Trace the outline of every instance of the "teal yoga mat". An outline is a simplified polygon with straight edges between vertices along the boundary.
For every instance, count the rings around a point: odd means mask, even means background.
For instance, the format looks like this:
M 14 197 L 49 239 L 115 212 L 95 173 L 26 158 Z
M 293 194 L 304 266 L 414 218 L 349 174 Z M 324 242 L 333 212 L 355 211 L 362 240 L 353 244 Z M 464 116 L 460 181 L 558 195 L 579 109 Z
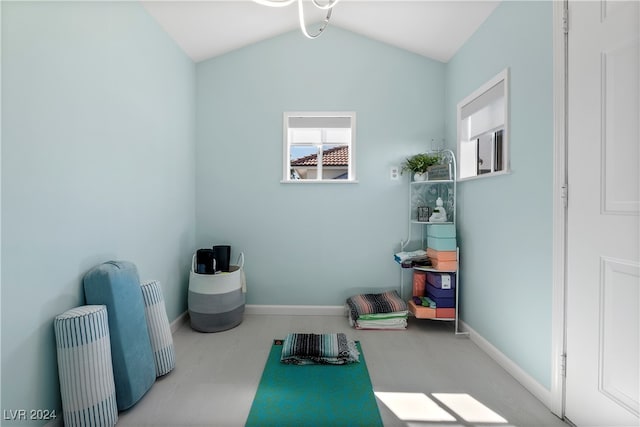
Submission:
M 275 340 L 271 350 L 247 420 L 246 427 L 340 427 L 370 427 L 383 426 L 360 343 L 356 342 L 360 355 L 360 362 L 344 365 L 289 365 L 280 363 L 282 340 Z

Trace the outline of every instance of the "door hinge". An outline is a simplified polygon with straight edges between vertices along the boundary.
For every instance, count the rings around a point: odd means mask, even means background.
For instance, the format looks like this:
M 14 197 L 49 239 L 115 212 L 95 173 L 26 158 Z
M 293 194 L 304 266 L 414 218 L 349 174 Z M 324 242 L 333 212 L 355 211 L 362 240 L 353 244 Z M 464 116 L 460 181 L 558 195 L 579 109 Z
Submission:
M 566 6 L 563 11 L 562 21 L 562 25 L 564 34 L 568 34 L 569 30 L 569 14 L 568 9 Z
M 561 370 L 561 374 L 563 378 L 566 378 L 566 363 L 567 357 L 566 353 L 562 353 L 560 357 L 561 357 L 561 367 L 560 365 Z
M 561 199 L 562 197 L 564 207 L 567 208 L 568 204 L 568 184 L 565 184 L 561 186 Z

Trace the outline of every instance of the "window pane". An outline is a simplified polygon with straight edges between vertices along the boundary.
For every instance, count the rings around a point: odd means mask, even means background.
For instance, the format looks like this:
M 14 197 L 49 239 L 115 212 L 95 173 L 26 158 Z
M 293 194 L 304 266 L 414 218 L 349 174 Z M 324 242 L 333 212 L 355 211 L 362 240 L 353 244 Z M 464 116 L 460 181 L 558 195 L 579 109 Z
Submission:
M 461 119 L 468 120 L 468 131 L 467 140 L 477 139 L 480 135 L 494 130 L 504 125 L 505 115 L 504 106 L 505 86 L 503 81 L 501 81 L 465 105 L 461 106 Z
M 322 152 L 322 179 L 349 179 L 349 162 L 350 154 L 349 145 L 324 144 Z
M 464 178 L 478 175 L 477 174 L 477 139 L 472 141 L 461 141 L 460 146 L 459 158 L 460 166 L 460 177 Z
M 504 126 L 505 119 L 504 104 L 504 98 L 500 98 L 474 114 L 468 118 L 470 123 L 469 126 L 469 139 L 476 139 L 482 134 L 493 131 Z
M 290 148 L 289 158 L 290 158 L 290 166 L 289 178 L 295 180 L 316 179 L 317 175 L 317 161 L 318 145 L 292 145 Z
M 292 144 L 301 143 L 318 143 L 322 142 L 322 136 L 321 129 L 309 129 L 295 128 L 290 130 L 290 141 Z
M 293 160 L 297 159 L 317 153 L 317 148 L 313 145 L 292 145 L 290 148 L 290 159 Z
M 331 143 L 349 143 L 351 135 L 351 129 L 341 128 L 325 128 L 325 137 L 324 142 Z
M 502 171 L 503 169 L 503 130 L 499 130 L 501 131 L 496 132 L 494 138 L 495 136 L 495 144 L 494 171 Z
M 493 146 L 493 133 L 488 133 L 483 135 L 478 138 L 478 147 L 477 170 L 477 174 L 480 175 L 492 172 Z

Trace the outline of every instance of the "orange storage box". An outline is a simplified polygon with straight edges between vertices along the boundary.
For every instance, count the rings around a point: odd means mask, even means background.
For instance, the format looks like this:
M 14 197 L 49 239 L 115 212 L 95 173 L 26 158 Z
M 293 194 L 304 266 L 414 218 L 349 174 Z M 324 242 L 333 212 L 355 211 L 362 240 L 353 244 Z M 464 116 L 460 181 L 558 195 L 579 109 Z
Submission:
M 425 296 L 426 277 L 426 273 L 418 271 L 414 271 L 413 276 L 413 296 Z
M 439 251 L 432 248 L 427 248 L 426 254 L 428 258 L 433 260 L 444 261 L 457 261 L 457 251 L 453 250 L 454 251 Z
M 409 301 L 408 304 L 409 311 L 418 319 L 436 319 L 455 319 L 455 308 L 435 308 L 435 309 L 427 307 L 416 305 L 413 301 Z
M 433 268 L 440 271 L 456 271 L 458 266 L 457 261 L 440 261 L 436 259 L 431 260 Z
M 436 309 L 417 305 L 413 301 L 409 301 L 408 304 L 409 311 L 417 318 L 425 319 L 428 318 L 436 318 Z
M 455 308 L 437 308 L 435 309 L 436 313 L 436 317 L 441 319 L 448 318 L 455 318 Z

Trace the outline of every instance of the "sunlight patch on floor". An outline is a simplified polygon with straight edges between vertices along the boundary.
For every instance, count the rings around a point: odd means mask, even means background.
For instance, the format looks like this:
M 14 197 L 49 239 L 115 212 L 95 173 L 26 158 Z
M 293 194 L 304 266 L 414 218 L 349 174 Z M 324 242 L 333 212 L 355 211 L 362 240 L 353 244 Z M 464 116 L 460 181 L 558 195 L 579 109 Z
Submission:
M 409 420 L 416 421 L 457 421 L 454 417 L 442 408 L 435 402 L 423 393 L 376 392 L 375 393 L 376 397 L 382 401 L 399 419 L 405 421 Z
M 423 425 L 419 422 L 429 422 L 429 427 L 436 427 L 432 422 L 443 422 L 442 426 L 457 427 L 462 425 L 450 423 L 461 421 L 452 414 L 454 414 L 467 423 L 490 423 L 505 427 L 508 421 L 497 413 L 468 394 L 464 393 L 431 393 L 437 401 L 432 399 L 424 393 L 392 392 L 375 392 L 376 397 L 390 409 L 400 420 L 417 422 L 416 426 Z
M 454 424 L 446 422 L 439 423 L 427 422 L 407 422 L 405 427 L 466 427 L 460 424 Z M 481 427 L 485 427 L 487 426 L 483 426 Z
M 492 410 L 468 394 L 464 393 L 434 393 L 431 395 L 441 402 L 467 422 L 490 423 L 507 423 L 508 421 Z

